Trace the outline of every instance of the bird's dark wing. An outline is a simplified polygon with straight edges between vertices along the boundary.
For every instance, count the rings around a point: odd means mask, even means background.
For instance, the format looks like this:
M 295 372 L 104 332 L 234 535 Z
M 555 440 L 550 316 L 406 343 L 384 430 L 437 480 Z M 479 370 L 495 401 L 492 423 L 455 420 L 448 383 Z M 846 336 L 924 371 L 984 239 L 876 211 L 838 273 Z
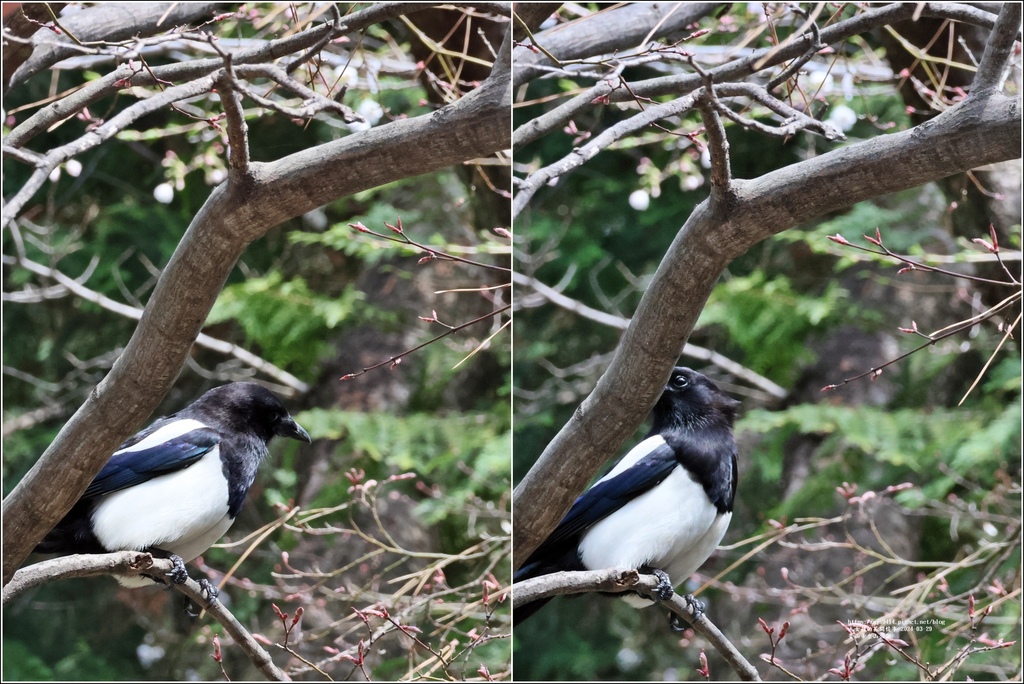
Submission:
M 625 505 L 635 498 L 664 481 L 679 463 L 674 449 L 667 444 L 661 444 L 631 466 L 615 476 L 599 482 L 579 497 L 563 520 L 533 555 L 542 558 L 570 541 L 574 543 L 579 534 Z
M 192 465 L 220 442 L 220 436 L 215 430 L 208 428 L 198 428 L 142 449 L 131 447 L 115 452 L 83 494 L 83 498 L 95 497 L 118 491 L 145 482 L 154 478 Z

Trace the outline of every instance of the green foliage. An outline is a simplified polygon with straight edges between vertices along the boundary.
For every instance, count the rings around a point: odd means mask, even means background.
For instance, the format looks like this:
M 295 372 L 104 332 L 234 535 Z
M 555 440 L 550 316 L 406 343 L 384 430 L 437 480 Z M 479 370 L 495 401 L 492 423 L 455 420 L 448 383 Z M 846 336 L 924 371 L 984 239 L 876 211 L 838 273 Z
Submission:
M 345 468 L 357 465 L 374 477 L 382 477 L 390 473 L 412 472 L 433 483 L 444 483 L 443 495 L 425 500 L 420 508 L 430 525 L 462 511 L 469 496 L 494 498 L 506 491 L 509 483 L 508 460 L 510 437 L 506 421 L 485 414 L 467 413 L 452 414 L 420 413 L 398 416 L 388 413 L 369 413 L 318 408 L 303 412 L 296 417 L 314 439 L 339 440 L 335 453 L 344 455 L 345 462 L 338 467 Z M 336 488 L 323 490 L 317 505 L 325 505 L 345 498 Z M 347 488 L 347 481 L 341 480 L 337 486 Z
M 791 383 L 799 369 L 798 364 L 813 360 L 806 348 L 806 340 L 836 319 L 845 315 L 846 292 L 836 283 L 830 282 L 819 296 L 796 292 L 788 278 L 782 275 L 769 278 L 764 272 L 756 272 L 748 276 L 731 278 L 719 285 L 714 291 L 698 322 L 700 326 L 719 325 L 726 327 L 729 339 L 743 350 L 745 365 L 777 382 L 785 384 Z
M 972 409 L 888 409 L 817 404 L 800 404 L 781 411 L 752 410 L 741 418 L 737 429 L 761 435 L 753 472 L 745 474 L 746 491 L 759 491 L 759 482 L 768 487 L 779 479 L 788 441 L 796 435 L 817 435 L 823 440 L 817 451 L 818 470 L 794 498 L 780 503 L 769 515 L 776 516 L 820 515 L 834 506 L 834 489 L 845 481 L 856 482 L 861 489 L 878 489 L 908 481 L 919 487 L 899 494 L 900 503 L 913 507 L 922 506 L 931 500 L 941 500 L 958 486 L 957 473 L 973 473 L 973 480 L 983 487 L 995 485 L 995 472 L 1020 459 L 1021 421 L 1021 400 L 1019 396 L 1000 411 Z M 939 464 L 949 466 L 944 475 Z
M 240 325 L 249 344 L 258 346 L 273 355 L 268 359 L 279 365 L 293 367 L 300 373 L 307 373 L 326 349 L 326 332 L 337 328 L 343 323 L 351 324 L 362 294 L 352 287 L 347 287 L 340 298 L 325 297 L 313 291 L 301 277 L 285 281 L 282 273 L 273 270 L 269 275 L 225 287 L 206 321 L 210 325 L 232 319 Z
M 387 203 L 374 203 L 367 212 L 330 227 L 323 233 L 293 232 L 289 234 L 289 239 L 295 244 L 316 244 L 340 251 L 350 256 L 357 257 L 369 264 L 376 263 L 395 256 L 419 254 L 420 250 L 398 243 L 381 240 L 356 231 L 348 224 L 360 223 L 377 232 L 388 232 L 384 222 L 394 225 L 399 216 L 405 224 L 414 225 L 422 219 L 419 211 L 403 211 Z
M 3 677 L 4 681 L 43 680 L 55 680 L 54 668 L 50 667 L 21 641 L 3 639 Z
M 862 236 L 875 237 L 876 230 L 880 231 L 885 245 L 894 252 L 909 255 L 922 254 L 925 250 L 921 246 L 935 235 L 935 221 L 939 218 L 936 211 L 928 208 L 922 211 L 920 196 L 922 189 L 905 191 L 879 201 L 858 203 L 848 210 L 805 230 L 795 229 L 784 231 L 772 237 L 769 242 L 780 244 L 804 243 L 815 254 L 839 256 L 833 267 L 837 273 L 867 262 L 874 262 L 894 269 L 899 267 L 890 258 L 840 246 L 827 238 L 838 234 L 854 244 L 874 249 Z M 934 189 L 925 188 L 923 192 L 930 194 Z

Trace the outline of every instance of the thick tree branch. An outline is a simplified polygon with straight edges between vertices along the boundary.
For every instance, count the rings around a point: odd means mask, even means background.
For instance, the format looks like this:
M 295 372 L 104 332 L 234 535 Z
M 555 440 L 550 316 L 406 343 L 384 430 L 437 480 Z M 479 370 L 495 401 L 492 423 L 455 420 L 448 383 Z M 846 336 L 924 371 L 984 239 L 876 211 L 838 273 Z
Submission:
M 173 569 L 173 563 L 169 559 L 155 558 L 146 552 L 124 551 L 107 554 L 65 556 L 42 562 L 20 569 L 3 588 L 3 604 L 32 588 L 52 581 L 77 577 L 89 577 L 103 575 L 138 575 L 142 574 L 165 575 Z M 220 601 L 210 602 L 198 582 L 190 578 L 184 584 L 171 586 L 195 604 L 200 606 L 222 625 L 257 668 L 270 680 L 285 681 L 289 679 L 274 663 L 270 655 Z
M 703 614 L 696 620 L 692 608 L 676 593 L 663 602 L 655 596 L 658 580 L 654 575 L 641 574 L 635 569 L 612 568 L 604 570 L 554 573 L 516 583 L 512 588 L 512 601 L 513 611 L 529 602 L 559 595 L 569 595 L 594 592 L 618 593 L 629 591 L 636 592 L 668 608 L 671 613 L 684 619 L 714 647 L 730 665 L 742 681 L 761 681 L 758 672 L 714 624 Z
M 554 66 L 545 53 L 550 54 L 561 62 L 601 54 L 609 54 L 619 50 L 643 47 L 643 42 L 678 32 L 717 9 L 721 5 L 714 3 L 673 3 L 655 2 L 628 4 L 600 13 L 601 21 L 589 21 L 590 17 L 550 29 L 536 36 L 536 43 L 544 48 L 543 53 L 531 53 L 521 47 L 516 54 L 516 68 L 513 78 L 513 86 L 517 87 L 544 73 L 540 66 Z M 607 26 L 615 26 L 615 31 L 608 31 Z M 552 12 L 558 7 L 552 5 Z
M 995 26 L 988 40 L 972 85 L 972 92 L 994 90 L 1001 87 L 1006 69 L 1013 54 L 1014 44 L 1021 29 L 1022 3 L 1006 2 L 1002 6 Z
M 969 98 L 919 127 L 845 147 L 752 180 L 733 180 L 734 202 L 711 211 L 707 201 L 698 206 L 677 235 L 639 305 L 606 373 L 515 490 L 514 558 L 524 560 L 552 530 L 601 465 L 613 457 L 648 414 L 715 284 L 730 261 L 763 239 L 806 221 L 870 198 L 913 187 L 983 165 L 1016 158 L 1021 147 L 1021 100 L 993 93 L 988 98 Z

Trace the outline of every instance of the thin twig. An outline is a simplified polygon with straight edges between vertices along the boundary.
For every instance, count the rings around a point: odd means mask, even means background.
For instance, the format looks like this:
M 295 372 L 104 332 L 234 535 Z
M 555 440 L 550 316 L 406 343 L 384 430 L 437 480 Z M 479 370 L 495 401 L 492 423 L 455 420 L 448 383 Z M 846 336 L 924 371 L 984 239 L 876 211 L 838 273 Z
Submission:
M 399 363 L 401 359 L 437 341 L 466 328 L 499 315 L 511 309 L 512 305 L 508 304 L 495 310 L 462 324 L 453 327 L 423 343 L 401 353 L 393 356 L 382 362 L 363 368 L 359 371 L 347 374 L 339 378 L 342 380 L 349 380 L 367 372 L 386 365 L 391 364 L 393 369 Z

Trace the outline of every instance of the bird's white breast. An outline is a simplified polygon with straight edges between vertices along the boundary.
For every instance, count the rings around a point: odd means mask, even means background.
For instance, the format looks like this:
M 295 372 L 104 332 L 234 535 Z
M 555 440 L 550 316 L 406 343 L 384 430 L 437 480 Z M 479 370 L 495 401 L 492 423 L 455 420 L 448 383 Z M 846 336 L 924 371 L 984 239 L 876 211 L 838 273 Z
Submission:
M 727 530 L 732 513 L 720 514 L 708 498 L 703 487 L 681 466 L 677 466 L 663 482 L 641 495 L 590 528 L 581 540 L 578 548 L 583 565 L 588 569 L 649 567 L 665 570 L 675 584 L 683 582 L 714 552 Z M 636 447 L 634 452 L 647 442 L 662 438 L 653 436 Z
M 178 555 L 186 562 L 201 554 L 227 531 L 233 521 L 228 515 L 228 485 L 223 472 L 219 450 L 216 446 L 191 466 L 102 497 L 92 513 L 93 531 L 100 543 L 109 550 L 142 550 L 153 546 Z M 159 431 L 143 442 L 156 437 L 163 431 Z M 158 441 L 170 438 L 165 433 Z

